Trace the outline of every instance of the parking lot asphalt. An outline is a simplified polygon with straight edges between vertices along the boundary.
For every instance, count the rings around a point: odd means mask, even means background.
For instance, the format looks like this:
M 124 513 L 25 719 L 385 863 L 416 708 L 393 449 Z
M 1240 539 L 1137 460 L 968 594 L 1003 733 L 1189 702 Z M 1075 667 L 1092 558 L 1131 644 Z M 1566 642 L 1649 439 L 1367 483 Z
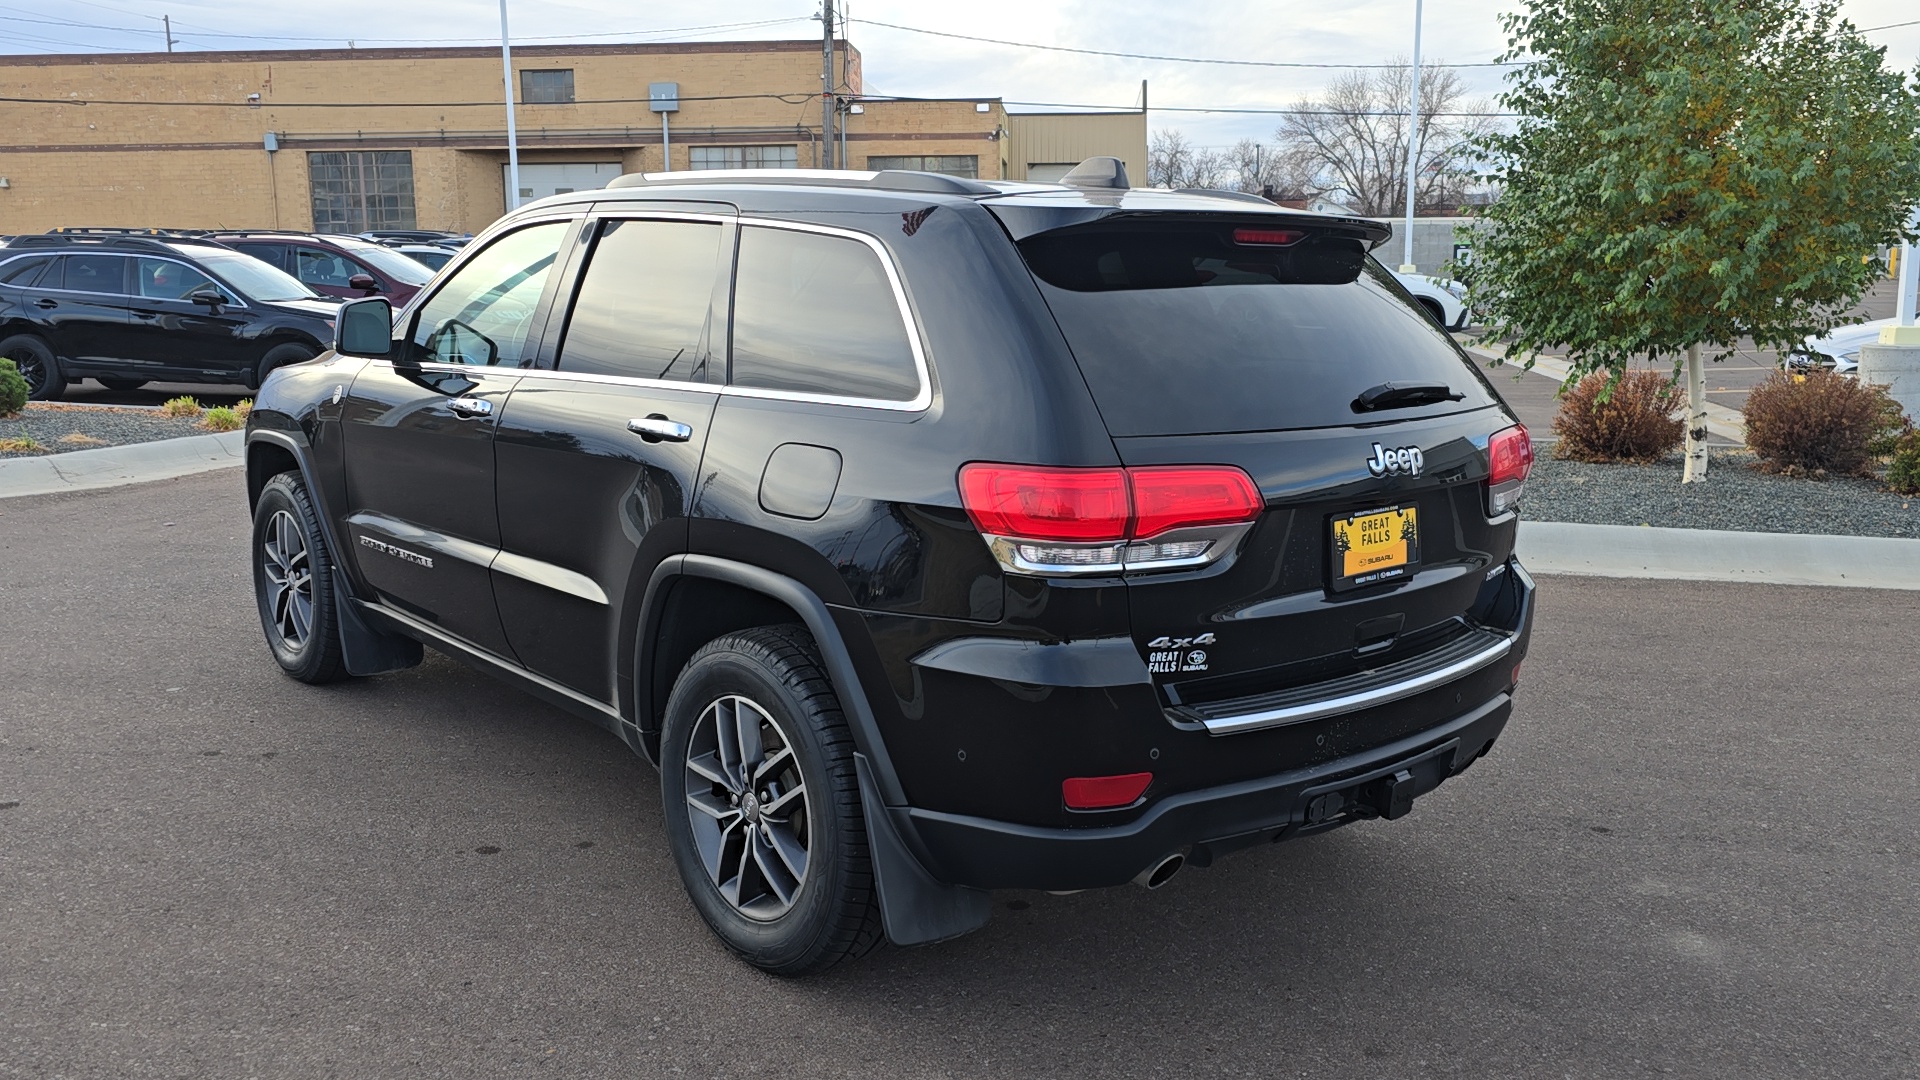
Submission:
M 778 982 L 731 961 L 690 910 L 664 846 L 656 776 L 607 734 L 433 654 L 417 670 L 318 690 L 281 677 L 263 647 L 249 592 L 241 477 L 229 471 L 127 488 L 0 502 L 0 1077 L 1132 1077 L 1136 1076 L 1891 1077 L 1920 1073 L 1919 674 L 1910 657 L 1911 593 L 1546 577 L 1514 721 L 1490 756 L 1393 823 L 1369 823 L 1186 871 L 1158 892 L 997 893 L 995 921 L 981 933 L 930 949 L 888 949 L 812 981 Z

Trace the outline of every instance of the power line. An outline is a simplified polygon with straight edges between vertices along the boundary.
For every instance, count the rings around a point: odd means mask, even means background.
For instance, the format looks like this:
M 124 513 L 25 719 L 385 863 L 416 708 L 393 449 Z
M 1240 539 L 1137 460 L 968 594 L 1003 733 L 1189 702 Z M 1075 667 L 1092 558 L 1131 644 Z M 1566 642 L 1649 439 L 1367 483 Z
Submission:
M 1868 33 L 1883 30 L 1920 25 L 1920 20 L 1909 20 L 1911 21 L 1900 22 L 1873 27 L 1862 28 L 1857 32 L 1864 33 Z
M 1181 63 L 1277 68 L 1334 69 L 1390 69 L 1407 65 L 1388 63 L 1363 64 L 1265 61 L 1187 57 L 1102 50 L 1021 42 L 912 27 L 863 18 L 849 18 L 845 21 L 926 35 L 1021 48 L 1077 54 Z M 1467 68 L 1527 66 L 1527 62 L 1512 61 L 1422 65 L 1437 68 Z

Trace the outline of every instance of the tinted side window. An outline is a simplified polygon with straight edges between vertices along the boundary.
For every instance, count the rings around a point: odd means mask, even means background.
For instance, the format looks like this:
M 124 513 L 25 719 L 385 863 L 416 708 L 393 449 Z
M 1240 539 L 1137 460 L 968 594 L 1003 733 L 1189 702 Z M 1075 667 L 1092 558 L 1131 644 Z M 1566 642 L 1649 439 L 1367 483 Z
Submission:
M 231 246 L 245 254 L 261 260 L 283 271 L 288 270 L 286 255 L 288 250 L 284 245 L 266 244 L 231 244 Z
M 302 247 L 294 250 L 298 273 L 294 275 L 305 284 L 347 287 L 352 276 L 362 274 L 372 276 L 368 270 L 355 261 L 326 250 Z
M 227 290 L 221 289 L 203 273 L 179 263 L 164 259 L 142 258 L 137 261 L 136 271 L 137 295 L 144 298 L 182 300 L 201 290 L 216 290 L 225 295 Z
M 30 286 L 34 285 L 42 270 L 54 260 L 49 256 L 17 259 L 0 267 L 0 283 L 22 286 Z
M 124 278 L 125 267 L 129 260 L 119 256 L 92 254 L 63 256 L 62 260 L 64 275 L 63 283 L 59 286 L 67 290 L 122 295 L 126 293 Z
M 528 335 L 533 315 L 553 267 L 568 226 L 564 221 L 523 228 L 497 239 L 463 265 L 419 310 L 411 340 L 415 358 L 432 362 L 520 366 L 529 358 Z
M 557 365 L 560 370 L 647 378 L 705 381 L 711 350 L 709 334 L 712 293 L 721 258 L 722 228 L 717 224 L 665 221 L 609 221 L 603 226 L 576 297 Z
M 782 229 L 746 227 L 742 231 L 736 280 L 730 382 L 738 386 L 895 401 L 911 400 L 919 393 L 920 381 L 902 311 L 878 254 L 864 243 L 849 238 Z

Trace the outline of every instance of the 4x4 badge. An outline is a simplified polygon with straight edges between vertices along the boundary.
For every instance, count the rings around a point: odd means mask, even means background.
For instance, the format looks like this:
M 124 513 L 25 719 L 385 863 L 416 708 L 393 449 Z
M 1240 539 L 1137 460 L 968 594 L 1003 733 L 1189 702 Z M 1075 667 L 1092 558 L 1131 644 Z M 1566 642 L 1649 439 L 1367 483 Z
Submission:
M 1424 455 L 1418 447 L 1407 447 L 1388 449 L 1376 442 L 1373 446 L 1373 455 L 1366 463 L 1370 473 L 1378 478 L 1397 473 L 1404 473 L 1411 477 L 1419 476 L 1424 466 Z

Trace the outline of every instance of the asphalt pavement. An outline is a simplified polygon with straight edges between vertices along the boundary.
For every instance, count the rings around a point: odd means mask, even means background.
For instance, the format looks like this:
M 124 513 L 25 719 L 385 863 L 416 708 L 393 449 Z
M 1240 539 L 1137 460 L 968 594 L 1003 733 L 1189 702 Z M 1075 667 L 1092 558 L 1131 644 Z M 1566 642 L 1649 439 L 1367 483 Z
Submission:
M 812 981 L 779 982 L 730 960 L 691 911 L 665 850 L 656 777 L 610 736 L 441 657 L 397 675 L 317 690 L 281 677 L 264 649 L 249 593 L 242 480 L 231 470 L 128 488 L 0 501 L 0 1077 L 20 1077 L 988 1077 L 1893 1077 L 1920 1074 L 1920 799 L 1915 799 L 1920 675 L 1910 660 L 1911 593 L 1547 577 L 1514 721 L 1490 756 L 1391 823 L 1369 823 L 1186 871 L 1161 890 L 996 894 L 996 918 L 982 933 L 930 949 L 888 949 Z

